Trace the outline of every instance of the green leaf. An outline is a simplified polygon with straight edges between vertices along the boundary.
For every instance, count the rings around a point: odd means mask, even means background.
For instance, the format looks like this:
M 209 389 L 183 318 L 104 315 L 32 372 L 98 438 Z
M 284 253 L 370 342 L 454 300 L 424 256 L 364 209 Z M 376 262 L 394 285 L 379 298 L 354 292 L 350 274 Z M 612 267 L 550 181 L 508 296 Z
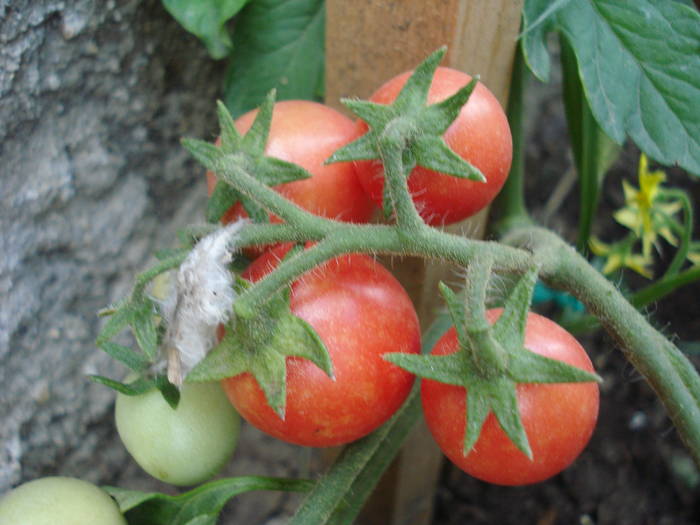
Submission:
M 127 328 L 132 317 L 132 308 L 126 301 L 122 300 L 116 305 L 110 308 L 109 317 L 101 329 L 96 339 L 96 345 L 101 346 L 102 342 L 111 340 L 123 330 Z
M 180 397 L 180 392 L 178 388 L 168 380 L 166 375 L 159 374 L 155 377 L 153 381 L 156 387 L 160 392 L 166 402 L 172 409 L 176 409 L 179 403 Z
M 588 247 L 592 225 L 598 206 L 600 189 L 606 173 L 618 156 L 620 149 L 618 145 L 606 135 L 597 123 L 587 102 L 578 72 L 578 67 L 573 50 L 566 40 L 561 39 L 561 59 L 563 78 L 563 97 L 574 160 L 579 180 L 579 200 L 580 204 L 577 249 L 583 253 Z
M 231 52 L 232 46 L 231 40 L 225 24 L 245 5 L 248 0 L 163 0 L 164 7 L 186 30 L 198 37 L 203 41 L 212 57 L 216 59 L 224 58 Z
M 140 348 L 148 357 L 151 362 L 155 361 L 158 354 L 158 334 L 154 318 L 156 314 L 156 309 L 153 301 L 149 298 L 143 297 L 141 305 L 135 305 L 132 315 L 131 326 L 136 340 Z
M 310 360 L 333 379 L 332 363 L 327 348 L 310 325 L 292 314 L 289 308 L 289 292 L 285 291 L 272 298 L 257 312 L 257 316 L 251 319 L 237 318 L 227 325 L 224 338 L 186 377 L 187 382 L 202 382 L 218 380 L 248 372 L 253 375 L 263 391 L 270 407 L 284 420 L 286 403 L 286 357 L 295 356 Z M 247 288 L 251 284 L 239 280 L 239 286 Z
M 90 379 L 95 382 L 111 388 L 116 391 L 129 396 L 135 396 L 140 395 L 149 391 L 155 387 L 153 381 L 142 378 L 128 384 L 110 379 L 99 375 L 90 375 Z
M 113 358 L 119 361 L 125 365 L 130 369 L 135 371 L 139 371 L 147 368 L 150 362 L 146 357 L 130 348 L 111 341 L 102 341 L 97 345 Z
M 525 5 L 523 46 L 528 64 L 536 75 L 543 79 L 548 77 L 550 64 L 545 41 L 547 30 L 554 29 L 560 31 L 571 45 L 575 53 L 585 94 L 595 119 L 606 134 L 619 144 L 628 136 L 649 156 L 666 165 L 678 164 L 691 173 L 700 174 L 700 84 L 700 12 L 681 3 L 669 0 L 637 0 L 633 2 L 620 2 L 616 0 L 582 0 L 567 3 L 548 17 L 546 21 L 530 31 L 529 26 L 549 8 L 549 0 L 528 0 Z
M 215 523 L 224 505 L 234 496 L 256 490 L 269 490 L 293 492 L 307 492 L 313 485 L 312 481 L 255 476 L 244 476 L 213 481 L 200 486 L 188 492 L 175 496 L 152 492 L 146 493 L 107 486 L 103 488 L 116 500 L 120 510 L 125 516 L 130 525 L 187 525 Z
M 257 0 L 248 4 L 237 19 L 233 40 L 236 51 L 228 72 L 224 88 L 226 104 L 235 117 L 259 105 L 270 90 L 276 88 L 279 100 L 317 98 L 323 82 L 325 11 L 323 0 L 299 0 L 292 2 L 280 2 L 276 0 Z

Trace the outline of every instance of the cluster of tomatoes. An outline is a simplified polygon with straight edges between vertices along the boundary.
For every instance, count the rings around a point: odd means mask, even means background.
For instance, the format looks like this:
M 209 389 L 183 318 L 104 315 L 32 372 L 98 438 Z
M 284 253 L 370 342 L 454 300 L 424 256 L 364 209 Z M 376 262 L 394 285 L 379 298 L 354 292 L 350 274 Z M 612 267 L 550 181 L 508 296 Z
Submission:
M 240 414 L 254 426 L 282 440 L 301 445 L 320 447 L 349 443 L 365 435 L 387 420 L 408 396 L 414 376 L 381 358 L 386 352 L 420 352 L 420 327 L 411 299 L 389 271 L 366 255 L 347 255 L 328 262 L 291 285 L 291 311 L 314 328 L 328 349 L 336 376 L 331 379 L 310 361 L 298 358 L 287 359 L 287 406 L 284 420 L 270 408 L 259 385 L 249 373 L 223 380 L 224 390 Z M 539 481 L 557 473 L 574 460 L 591 436 L 598 412 L 598 386 L 593 384 L 522 385 L 518 393 L 521 415 L 533 449 L 534 462 L 515 447 L 491 415 L 484 426 L 481 439 L 467 456 L 462 452 L 466 415 L 464 388 L 423 379 L 422 396 L 426 420 L 440 447 L 457 465 L 477 477 L 499 484 L 521 484 Z M 333 219 L 358 223 L 370 221 L 382 199 L 384 182 L 382 163 L 376 160 L 323 164 L 333 152 L 364 134 L 368 127 L 361 119 L 356 122 L 327 106 L 310 101 L 280 101 L 274 107 L 266 154 L 303 166 L 313 177 L 277 186 L 277 191 L 307 211 Z M 489 204 L 503 186 L 510 167 L 512 147 L 509 123 L 498 101 L 481 82 L 443 137 L 452 150 L 478 168 L 486 176 L 486 183 L 457 178 L 416 166 L 407 180 L 416 208 L 427 225 L 451 224 L 473 215 Z M 531 313 L 526 332 L 527 349 L 591 371 L 590 359 L 575 339 L 551 321 Z M 428 105 L 447 98 L 472 80 L 467 74 L 448 68 L 437 68 L 428 96 Z M 242 276 L 255 282 L 274 269 L 289 247 L 279 246 L 262 252 Z M 387 105 L 395 100 L 410 75 L 410 71 L 388 81 L 369 98 L 373 102 Z M 437 343 L 434 354 L 457 352 L 459 346 L 453 329 Z M 239 133 L 246 133 L 258 113 L 251 111 L 235 121 Z M 238 204 L 225 213 L 222 222 L 231 222 L 246 214 Z M 216 184 L 215 175 L 207 173 L 210 193 Z
M 311 325 L 328 349 L 335 375 L 332 379 L 307 359 L 287 357 L 287 399 L 284 419 L 271 409 L 254 377 L 247 373 L 222 381 L 223 390 L 216 384 L 184 386 L 178 410 L 171 410 L 157 391 L 134 398 L 118 395 L 116 417 L 120 437 L 139 464 L 154 477 L 173 484 L 192 485 L 208 479 L 229 459 L 237 440 L 239 421 L 236 411 L 257 428 L 284 441 L 306 446 L 323 447 L 349 443 L 368 434 L 390 418 L 408 396 L 415 376 L 382 358 L 388 352 L 420 353 L 420 324 L 410 297 L 391 273 L 373 258 L 355 254 L 334 258 L 291 284 L 290 311 Z M 422 398 L 426 421 L 443 452 L 462 469 L 484 480 L 509 485 L 539 481 L 556 474 L 575 459 L 590 438 L 598 413 L 598 385 L 584 384 L 538 384 L 518 385 L 518 406 L 533 451 L 534 461 L 517 449 L 490 415 L 474 448 L 466 455 L 462 450 L 467 416 L 464 388 L 423 379 Z M 364 134 L 368 127 L 322 104 L 299 100 L 278 102 L 274 107 L 266 154 L 304 167 L 313 177 L 277 186 L 277 191 L 307 211 L 332 219 L 357 223 L 370 222 L 383 196 L 383 168 L 379 160 L 323 164 L 333 152 Z M 407 180 L 417 210 L 428 225 L 445 225 L 472 216 L 490 203 L 504 184 L 511 164 L 512 145 L 508 121 L 499 103 L 481 82 L 443 137 L 451 149 L 485 174 L 486 182 L 466 180 L 416 167 Z M 592 366 L 585 352 L 573 337 L 548 319 L 530 314 L 524 338 L 528 349 L 590 371 Z M 447 68 L 437 68 L 428 97 L 428 104 L 447 98 L 470 81 L 469 75 Z M 249 252 L 257 257 L 242 276 L 254 282 L 273 270 L 290 247 L 278 246 Z M 392 103 L 408 79 L 410 72 L 395 77 L 376 91 L 369 100 L 381 104 Z M 437 355 L 453 353 L 460 348 L 453 328 L 440 339 L 432 352 Z M 234 124 L 243 135 L 253 124 L 257 110 L 241 116 Z M 231 222 L 246 214 L 239 203 L 225 213 L 221 222 Z M 216 184 L 215 175 L 207 174 L 210 193 Z

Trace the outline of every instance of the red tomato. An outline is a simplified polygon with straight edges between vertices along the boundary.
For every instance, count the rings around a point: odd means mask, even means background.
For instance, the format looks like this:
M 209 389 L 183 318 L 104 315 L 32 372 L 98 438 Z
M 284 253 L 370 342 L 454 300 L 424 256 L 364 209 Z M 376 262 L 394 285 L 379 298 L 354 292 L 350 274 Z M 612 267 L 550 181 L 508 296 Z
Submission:
M 245 419 L 259 429 L 282 440 L 301 445 L 318 447 L 335 446 L 353 441 L 371 432 L 389 418 L 401 405 L 408 395 L 415 376 L 382 359 L 382 355 L 388 352 L 418 353 L 420 349 L 420 330 L 416 313 L 408 295 L 391 273 L 371 258 L 363 255 L 349 255 L 336 258 L 306 274 L 291 286 L 291 311 L 313 327 L 328 348 L 336 380 L 332 380 L 311 361 L 293 357 L 287 358 L 287 391 L 286 412 L 284 421 L 273 412 L 256 380 L 248 373 L 223 380 L 223 386 L 232 403 Z M 281 246 L 266 253 L 254 262 L 243 276 L 254 281 L 260 279 L 274 267 L 288 246 Z
M 270 132 L 265 151 L 267 155 L 300 165 L 312 174 L 312 178 L 279 185 L 275 188 L 283 195 L 301 207 L 317 215 L 348 222 L 367 222 L 372 215 L 374 206 L 367 197 L 358 180 L 352 163 L 339 163 L 324 165 L 324 161 L 336 150 L 353 139 L 355 131 L 353 121 L 330 107 L 314 102 L 302 100 L 279 101 L 274 106 Z M 235 123 L 236 128 L 242 135 L 248 131 L 257 115 L 257 109 L 240 116 Z M 229 223 L 245 215 L 242 205 L 238 204 L 228 210 L 222 218 L 222 223 Z M 208 171 L 207 180 L 209 194 L 213 191 L 216 181 L 214 174 Z
M 506 179 L 510 168 L 512 155 L 512 140 L 506 116 L 497 99 L 483 84 L 479 82 L 456 119 L 447 130 L 443 136 L 450 148 L 480 170 L 487 179 L 485 183 L 457 178 L 420 167 L 414 168 L 409 177 L 408 184 L 415 204 L 422 218 L 430 225 L 450 224 L 472 216 L 490 203 L 500 190 Z M 441 66 L 436 71 L 428 96 L 428 104 L 444 100 L 469 83 L 472 77 L 462 72 Z M 374 201 L 381 204 L 384 181 L 382 164 L 378 161 L 359 161 L 355 164 L 360 181 L 367 192 Z M 370 97 L 371 101 L 382 104 L 389 104 L 394 101 L 412 72 L 408 71 L 395 77 L 383 85 Z M 368 126 L 362 121 L 358 121 L 357 137 L 364 134 Z
M 460 468 L 472 476 L 488 482 L 503 485 L 521 485 L 539 482 L 557 474 L 573 462 L 589 441 L 597 420 L 599 404 L 599 389 L 596 383 L 520 384 L 516 387 L 519 410 L 533 454 L 532 461 L 511 442 L 492 413 L 487 417 L 480 435 L 472 451 L 465 457 L 462 452 L 465 429 L 465 388 L 429 380 L 423 380 L 421 393 L 425 418 L 436 441 L 447 457 Z M 585 351 L 572 335 L 551 320 L 531 312 L 526 324 L 525 347 L 538 354 L 553 358 L 592 372 L 593 367 Z M 453 327 L 435 344 L 433 355 L 443 355 L 455 352 L 459 344 Z M 500 315 L 501 309 L 487 311 L 487 317 L 492 324 Z

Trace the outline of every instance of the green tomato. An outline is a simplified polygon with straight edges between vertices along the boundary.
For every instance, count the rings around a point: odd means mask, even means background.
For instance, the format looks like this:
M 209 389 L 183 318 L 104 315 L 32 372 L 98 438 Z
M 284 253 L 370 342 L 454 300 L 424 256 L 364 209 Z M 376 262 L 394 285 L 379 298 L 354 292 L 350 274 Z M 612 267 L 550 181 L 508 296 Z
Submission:
M 0 524 L 9 525 L 128 525 L 114 500 L 103 490 L 88 482 L 74 478 L 62 477 L 46 477 L 26 483 L 5 494 L 0 500 Z
M 240 427 L 240 417 L 232 406 L 218 383 L 186 384 L 181 389 L 181 397 L 177 409 L 173 410 L 157 389 L 138 396 L 117 395 L 116 406 L 116 423 L 118 432 L 126 448 L 138 464 L 148 473 L 159 480 L 175 485 L 194 485 L 210 479 L 222 468 L 230 458 L 236 446 Z

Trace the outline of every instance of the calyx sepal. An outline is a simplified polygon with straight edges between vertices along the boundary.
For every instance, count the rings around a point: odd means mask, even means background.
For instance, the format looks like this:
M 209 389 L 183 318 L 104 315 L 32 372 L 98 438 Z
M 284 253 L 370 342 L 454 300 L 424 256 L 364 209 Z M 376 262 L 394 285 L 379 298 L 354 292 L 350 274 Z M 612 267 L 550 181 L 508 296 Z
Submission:
M 441 283 L 440 288 L 451 315 L 459 344 L 459 350 L 449 355 L 410 355 L 395 353 L 384 355 L 387 360 L 423 378 L 464 387 L 466 399 L 466 426 L 463 451 L 465 456 L 471 451 L 479 436 L 487 416 L 493 412 L 501 427 L 518 449 L 532 459 L 532 451 L 518 410 L 516 388 L 518 383 L 545 383 L 600 382 L 599 376 L 557 360 L 544 357 L 524 347 L 525 329 L 532 294 L 537 278 L 537 269 L 533 268 L 520 279 L 509 296 L 499 319 L 484 331 L 487 322 L 485 316 L 478 319 L 467 319 L 468 314 L 457 294 Z M 505 358 L 502 362 L 492 358 L 484 359 L 481 352 L 489 353 L 491 343 L 494 348 L 503 349 Z M 493 367 L 484 370 L 483 361 L 491 363 L 503 363 L 503 367 L 495 373 Z M 484 340 L 489 343 L 484 347 Z
M 312 176 L 308 171 L 293 163 L 265 155 L 265 148 L 269 135 L 275 101 L 275 90 L 271 90 L 261 105 L 253 123 L 247 133 L 242 136 L 237 130 L 232 116 L 221 100 L 217 104 L 221 143 L 219 147 L 205 141 L 193 139 L 183 139 L 182 144 L 202 164 L 217 175 L 218 181 L 207 205 L 206 217 L 209 222 L 217 222 L 230 207 L 239 201 L 254 222 L 268 222 L 269 218 L 264 209 L 252 199 L 234 189 L 227 180 L 231 171 L 242 170 L 269 186 L 306 179 Z
M 290 292 L 288 288 L 269 299 L 253 318 L 232 318 L 226 326 L 224 337 L 210 352 L 186 377 L 185 382 L 204 382 L 224 379 L 248 372 L 253 375 L 263 391 L 268 403 L 280 418 L 284 419 L 286 403 L 286 357 L 295 356 L 310 360 L 330 377 L 334 378 L 332 364 L 328 350 L 313 328 L 308 323 L 291 312 L 289 304 Z M 252 285 L 248 282 L 239 278 L 236 285 L 240 292 Z

